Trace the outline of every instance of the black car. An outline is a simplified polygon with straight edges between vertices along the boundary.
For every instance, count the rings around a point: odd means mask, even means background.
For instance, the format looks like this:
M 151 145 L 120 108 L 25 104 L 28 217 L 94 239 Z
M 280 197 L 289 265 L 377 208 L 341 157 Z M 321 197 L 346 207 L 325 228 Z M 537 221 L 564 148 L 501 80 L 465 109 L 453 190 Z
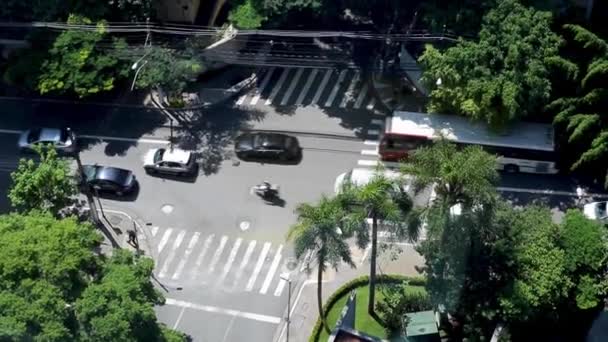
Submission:
M 257 158 L 272 159 L 284 161 L 298 159 L 301 155 L 301 149 L 296 138 L 288 135 L 275 133 L 260 133 L 247 133 L 237 137 L 235 145 L 235 152 L 238 157 L 242 159 Z
M 136 186 L 137 182 L 135 176 L 131 171 L 120 168 L 96 165 L 83 165 L 83 170 L 84 176 L 83 185 L 87 186 L 100 192 L 112 193 L 119 196 L 132 192 Z

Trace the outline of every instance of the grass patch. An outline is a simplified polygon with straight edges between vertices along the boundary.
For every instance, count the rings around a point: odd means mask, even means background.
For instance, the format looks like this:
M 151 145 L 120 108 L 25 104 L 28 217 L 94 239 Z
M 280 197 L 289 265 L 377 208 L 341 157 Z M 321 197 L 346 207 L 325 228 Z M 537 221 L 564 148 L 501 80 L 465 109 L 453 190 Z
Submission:
M 388 338 L 384 329 L 380 323 L 370 316 L 368 315 L 367 310 L 369 295 L 369 285 L 365 285 L 357 288 L 355 325 L 355 329 L 363 332 L 367 334 L 383 338 Z M 334 327 L 348 298 L 349 293 L 347 293 L 336 302 L 330 309 L 327 316 L 327 321 L 331 330 Z M 384 293 L 381 289 L 387 284 L 378 284 L 376 288 L 376 303 L 384 298 Z M 407 289 L 413 293 L 424 293 L 425 291 L 424 287 L 420 286 L 408 286 Z M 329 336 L 323 328 L 321 331 L 318 341 L 327 341 Z

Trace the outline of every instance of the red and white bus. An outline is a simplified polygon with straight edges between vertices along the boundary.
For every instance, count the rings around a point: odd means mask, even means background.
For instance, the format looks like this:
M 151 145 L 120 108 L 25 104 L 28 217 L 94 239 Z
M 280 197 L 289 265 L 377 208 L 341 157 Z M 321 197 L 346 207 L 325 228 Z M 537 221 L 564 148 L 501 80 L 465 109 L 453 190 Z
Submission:
M 500 169 L 510 172 L 542 173 L 551 174 L 557 173 L 555 162 L 555 154 L 552 126 L 547 124 L 529 123 L 519 123 L 511 127 L 506 134 L 495 134 L 484 124 L 471 121 L 467 118 L 461 116 L 395 111 L 391 117 L 387 117 L 385 131 L 381 139 L 379 150 L 380 158 L 384 161 L 398 161 L 408 157 L 409 153 L 419 147 L 427 144 L 442 137 L 460 146 L 473 145 L 478 145 L 488 152 L 497 155 Z

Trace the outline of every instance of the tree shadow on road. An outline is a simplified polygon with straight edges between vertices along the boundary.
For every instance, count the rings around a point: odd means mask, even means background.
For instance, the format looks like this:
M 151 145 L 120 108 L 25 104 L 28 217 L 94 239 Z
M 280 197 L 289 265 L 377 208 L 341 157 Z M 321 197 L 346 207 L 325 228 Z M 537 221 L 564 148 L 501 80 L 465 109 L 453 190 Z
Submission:
M 250 129 L 249 121 L 259 121 L 264 117 L 265 113 L 255 109 L 249 108 L 245 110 L 237 107 L 232 108 L 220 105 L 198 110 L 190 115 L 190 121 L 180 129 L 174 139 L 177 146 L 183 149 L 197 151 L 198 159 L 200 167 L 199 172 L 206 176 L 213 174 L 218 172 L 222 162 L 235 157 L 231 149 L 234 139 L 240 131 Z

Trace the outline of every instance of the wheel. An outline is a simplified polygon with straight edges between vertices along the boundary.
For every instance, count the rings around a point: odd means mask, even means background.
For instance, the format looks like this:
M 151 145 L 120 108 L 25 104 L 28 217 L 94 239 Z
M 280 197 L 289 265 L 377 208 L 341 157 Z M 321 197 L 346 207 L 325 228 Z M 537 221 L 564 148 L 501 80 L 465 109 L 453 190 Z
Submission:
M 519 171 L 519 167 L 517 165 L 509 164 L 504 167 L 504 171 L 510 173 L 518 173 Z

